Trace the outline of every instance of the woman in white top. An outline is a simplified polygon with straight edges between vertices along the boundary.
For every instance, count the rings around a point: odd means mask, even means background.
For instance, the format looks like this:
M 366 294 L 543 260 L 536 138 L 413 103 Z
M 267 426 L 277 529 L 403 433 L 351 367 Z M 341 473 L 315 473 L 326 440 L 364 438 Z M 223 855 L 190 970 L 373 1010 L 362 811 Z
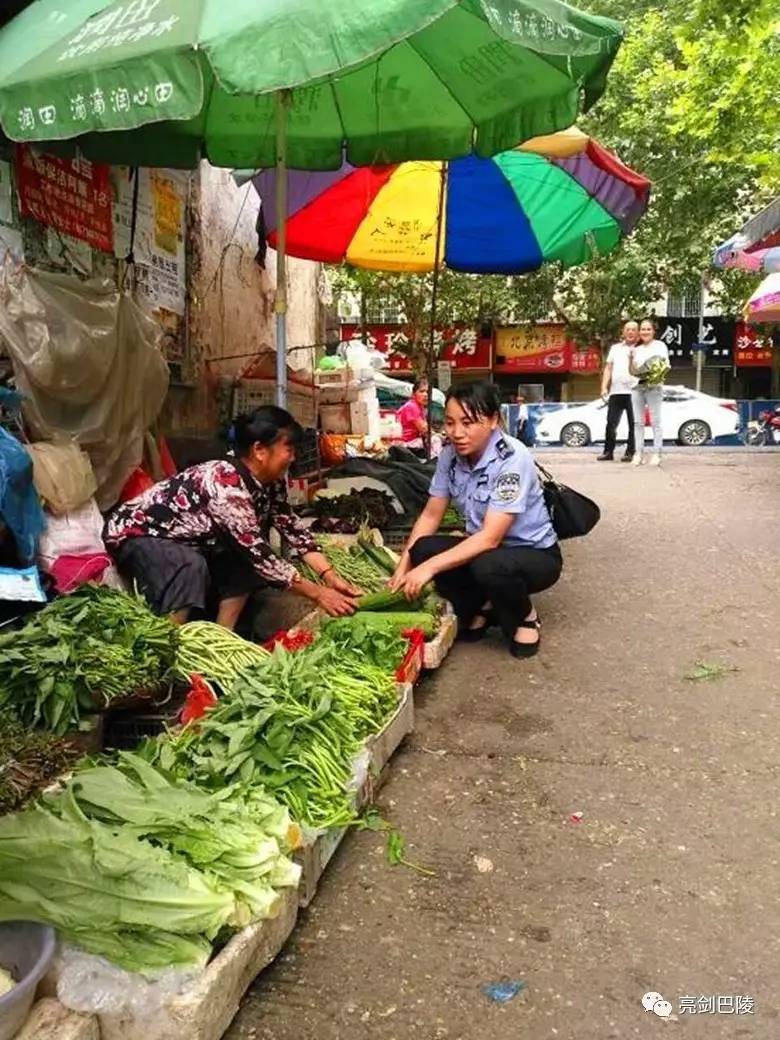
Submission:
M 638 385 L 631 391 L 635 426 L 635 454 L 631 464 L 640 466 L 644 460 L 645 411 L 649 411 L 653 434 L 653 454 L 649 463 L 656 466 L 660 465 L 663 445 L 662 418 L 662 404 L 665 378 L 670 369 L 668 347 L 656 338 L 656 323 L 647 317 L 639 325 L 639 345 L 630 350 L 630 373 L 638 378 Z

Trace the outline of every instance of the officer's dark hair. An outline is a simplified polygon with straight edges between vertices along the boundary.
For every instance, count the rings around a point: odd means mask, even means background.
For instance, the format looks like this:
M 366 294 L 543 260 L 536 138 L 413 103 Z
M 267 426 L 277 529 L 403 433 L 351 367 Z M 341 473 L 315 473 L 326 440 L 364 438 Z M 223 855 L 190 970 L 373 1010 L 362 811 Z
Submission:
M 423 386 L 429 389 L 429 380 L 427 376 L 421 376 L 415 380 L 413 384 L 412 391 L 413 394 L 418 392 Z
M 468 418 L 472 421 L 478 421 L 482 419 L 491 419 L 500 415 L 500 395 L 494 384 L 486 381 L 479 382 L 451 387 L 446 394 L 446 402 L 453 400 L 459 404 Z
M 294 444 L 298 444 L 303 434 L 302 428 L 289 412 L 276 406 L 264 405 L 249 413 L 241 415 L 235 418 L 229 434 L 229 441 L 241 457 L 247 456 L 256 443 L 269 448 L 283 438 Z
M 658 328 L 658 324 L 655 318 L 651 316 L 647 316 L 642 318 L 639 324 L 649 323 L 653 328 L 654 332 L 657 332 Z

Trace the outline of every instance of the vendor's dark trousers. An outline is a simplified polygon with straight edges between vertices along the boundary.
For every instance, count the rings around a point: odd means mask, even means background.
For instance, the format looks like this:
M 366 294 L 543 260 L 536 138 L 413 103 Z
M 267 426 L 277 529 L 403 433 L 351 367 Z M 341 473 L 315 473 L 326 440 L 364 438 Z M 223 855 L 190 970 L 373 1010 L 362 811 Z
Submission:
M 487 601 L 491 602 L 503 633 L 511 639 L 516 629 L 532 610 L 530 595 L 545 590 L 556 583 L 562 570 L 562 559 L 560 548 L 556 545 L 547 549 L 537 549 L 525 547 L 503 547 L 485 552 L 466 564 L 435 576 L 435 585 L 440 595 L 451 602 L 462 627 L 467 628 Z M 441 535 L 421 537 L 411 546 L 410 554 L 413 565 L 417 566 L 458 544 L 460 538 Z
M 606 455 L 613 455 L 616 445 L 616 432 L 621 416 L 625 413 L 628 425 L 628 434 L 626 454 L 633 457 L 635 450 L 635 436 L 632 400 L 631 394 L 614 394 L 609 397 L 607 416 L 607 424 L 604 451 Z

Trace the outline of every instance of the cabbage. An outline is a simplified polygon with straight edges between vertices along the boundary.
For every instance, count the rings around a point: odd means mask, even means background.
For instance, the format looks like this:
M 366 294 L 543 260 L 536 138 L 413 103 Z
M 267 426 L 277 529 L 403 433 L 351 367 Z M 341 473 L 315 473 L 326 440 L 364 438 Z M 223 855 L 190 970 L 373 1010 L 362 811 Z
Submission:
M 164 967 L 203 967 L 210 954 L 212 941 L 225 929 L 238 929 L 279 912 L 279 888 L 297 885 L 301 869 L 286 856 L 288 838 L 295 833 L 286 811 L 262 791 L 244 792 L 237 784 L 215 793 L 204 792 L 186 781 L 172 781 L 135 755 L 123 754 L 114 765 L 88 765 L 55 794 L 25 812 L 0 818 L 0 920 L 30 920 L 51 924 L 68 940 L 131 971 L 153 973 Z

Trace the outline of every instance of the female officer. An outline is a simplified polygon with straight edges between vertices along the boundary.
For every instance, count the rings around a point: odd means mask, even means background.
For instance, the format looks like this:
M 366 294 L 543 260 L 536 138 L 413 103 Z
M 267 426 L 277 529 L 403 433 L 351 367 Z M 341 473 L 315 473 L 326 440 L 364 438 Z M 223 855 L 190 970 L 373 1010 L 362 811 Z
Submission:
M 415 525 L 391 583 L 393 589 L 403 589 L 409 599 L 416 599 L 424 585 L 433 580 L 439 593 L 452 603 L 459 620 L 461 639 L 472 642 L 481 639 L 490 625 L 498 622 L 508 640 L 513 657 L 531 657 L 539 651 L 540 621 L 529 596 L 553 586 L 562 570 L 562 558 L 531 455 L 525 445 L 501 432 L 499 396 L 491 383 L 478 383 L 451 389 L 446 396 L 445 426 L 450 442 L 440 456 L 430 490 L 430 498 Z M 466 538 L 436 534 L 451 499 L 465 519 Z
M 155 611 L 183 624 L 192 608 L 204 609 L 209 591 L 218 600 L 217 622 L 227 628 L 234 628 L 251 592 L 266 586 L 286 588 L 313 601 L 333 616 L 354 613 L 357 590 L 338 576 L 318 549 L 315 541 L 290 509 L 284 476 L 295 455 L 295 445 L 302 431 L 288 411 L 267 405 L 234 421 L 233 440 L 238 457 L 198 464 L 155 486 L 136 499 L 119 506 L 107 521 L 104 538 L 122 573 L 137 583 Z M 273 526 L 293 551 L 323 578 L 324 587 L 302 578 L 294 566 L 276 555 L 267 539 Z

